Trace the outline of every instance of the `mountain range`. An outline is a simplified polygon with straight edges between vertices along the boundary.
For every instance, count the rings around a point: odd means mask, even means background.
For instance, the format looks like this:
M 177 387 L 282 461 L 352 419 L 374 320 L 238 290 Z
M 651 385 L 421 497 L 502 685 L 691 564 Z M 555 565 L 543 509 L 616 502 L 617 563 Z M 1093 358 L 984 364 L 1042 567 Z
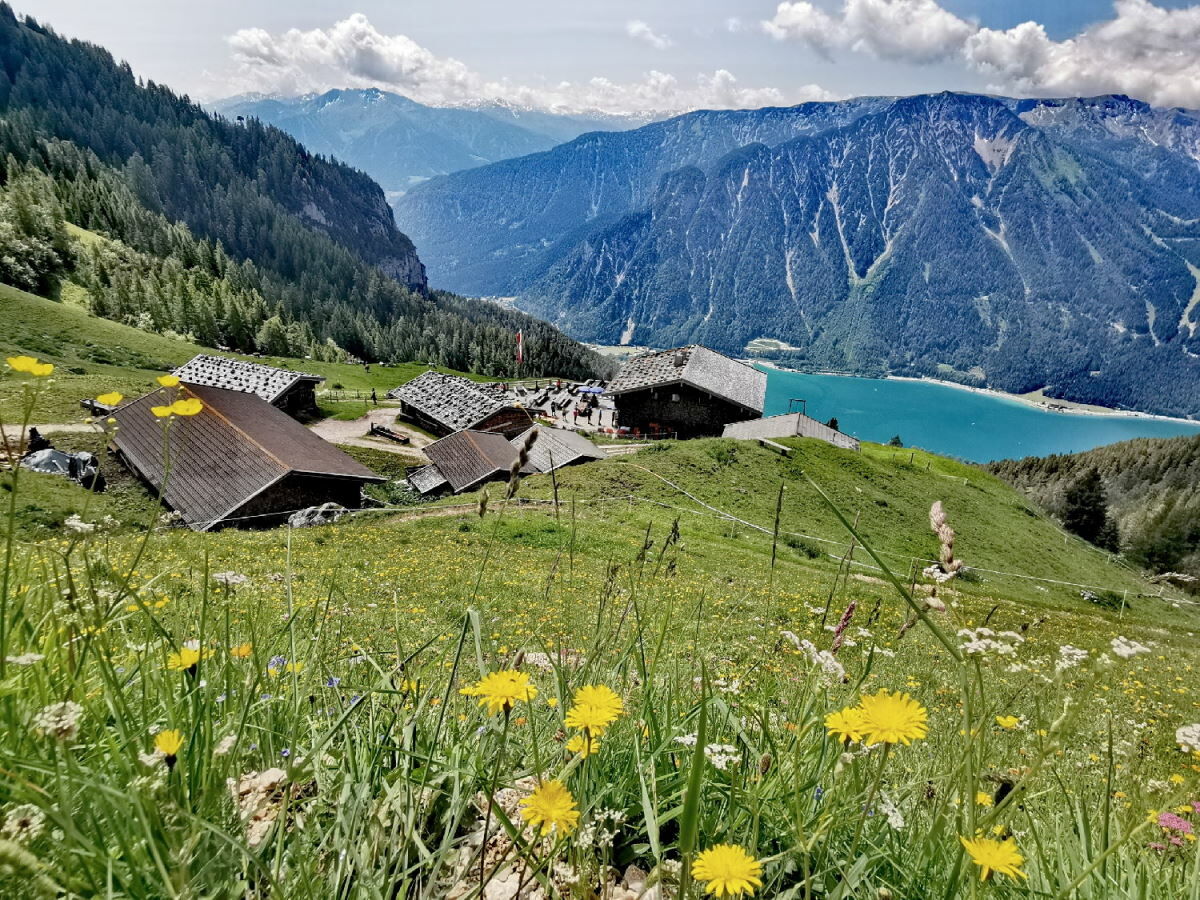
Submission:
M 1051 396 L 1172 414 L 1200 414 L 1200 119 L 1190 111 L 1154 108 L 1123 96 L 1038 101 L 946 92 L 905 98 L 869 98 L 747 111 L 699 111 L 629 131 L 587 134 L 547 151 L 431 179 L 394 202 L 398 223 L 417 243 L 434 283 L 468 294 L 516 296 L 518 305 L 586 341 L 665 346 L 696 341 L 738 353 L 753 339 L 769 338 L 787 347 L 785 358 L 803 367 L 877 374 L 933 375 L 1018 392 L 1043 388 Z
M 315 152 L 329 155 L 368 173 L 393 196 L 430 177 L 544 150 L 590 131 L 624 129 L 645 123 L 645 119 L 599 114 L 558 114 L 494 101 L 462 106 L 433 107 L 398 94 L 372 88 L 359 90 L 341 89 L 295 97 L 243 95 L 215 102 L 213 110 L 233 120 L 254 118 L 287 132 Z

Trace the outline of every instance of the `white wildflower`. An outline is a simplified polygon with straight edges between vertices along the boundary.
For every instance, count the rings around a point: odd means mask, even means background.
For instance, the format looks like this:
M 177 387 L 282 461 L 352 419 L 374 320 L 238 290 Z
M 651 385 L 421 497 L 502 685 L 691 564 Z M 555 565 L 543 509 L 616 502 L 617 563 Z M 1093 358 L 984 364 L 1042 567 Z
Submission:
M 1056 671 L 1061 672 L 1075 667 L 1079 665 L 1088 658 L 1090 652 L 1070 645 L 1062 645 L 1059 649 L 1059 657 L 1056 663 Z
M 1019 646 L 1024 640 L 1022 636 L 1014 632 L 1008 631 L 998 633 L 986 626 L 973 629 L 960 629 L 957 634 L 962 641 L 960 648 L 966 655 L 987 656 L 1014 656 Z
M 67 530 L 80 534 L 89 534 L 95 531 L 97 527 L 94 523 L 88 523 L 83 521 L 77 514 L 73 514 L 66 519 L 63 524 Z
M 697 735 L 694 733 L 684 735 L 674 738 L 675 743 L 688 747 L 695 747 L 697 740 Z
M 1140 643 L 1127 638 L 1122 635 L 1112 639 L 1111 643 L 1112 651 L 1118 656 L 1123 659 L 1130 659 L 1140 654 L 1151 652 L 1150 648 Z
M 34 718 L 33 727 L 38 734 L 51 736 L 63 741 L 70 741 L 78 734 L 78 723 L 84 709 L 78 704 L 72 701 L 65 701 L 44 707 Z
M 21 844 L 34 840 L 42 833 L 45 827 L 45 814 L 41 809 L 31 804 L 23 804 L 12 807 L 6 814 L 3 825 L 0 829 L 0 837 Z
M 879 801 L 880 810 L 885 817 L 890 827 L 894 830 L 900 830 L 904 828 L 906 823 L 903 814 L 890 797 L 886 794 L 881 794 Z
M 214 748 L 213 753 L 218 756 L 222 756 L 228 754 L 233 748 L 237 741 L 237 736 L 234 734 L 230 734 L 221 739 Z
M 7 656 L 5 661 L 10 664 L 22 666 L 30 666 L 45 659 L 43 654 L 29 652 L 15 656 Z
M 1182 751 L 1194 753 L 1200 753 L 1200 723 L 1196 723 L 1178 728 L 1175 735 L 1176 741 Z
M 738 763 L 742 757 L 736 746 L 720 744 L 707 744 L 704 749 L 705 755 L 714 766 L 720 770 L 724 771 L 732 764 Z

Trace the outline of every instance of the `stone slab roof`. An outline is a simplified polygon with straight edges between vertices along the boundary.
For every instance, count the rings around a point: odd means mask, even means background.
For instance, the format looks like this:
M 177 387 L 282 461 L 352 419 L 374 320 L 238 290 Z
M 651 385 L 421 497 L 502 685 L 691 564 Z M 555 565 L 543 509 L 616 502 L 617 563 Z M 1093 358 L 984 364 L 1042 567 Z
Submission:
M 682 382 L 761 414 L 764 407 L 766 388 L 766 375 L 753 367 L 720 353 L 698 345 L 690 346 L 641 355 L 627 361 L 606 389 L 608 395 L 618 395 Z
M 467 430 L 496 412 L 510 405 L 499 391 L 480 386 L 464 377 L 436 372 L 431 370 L 421 374 L 409 382 L 388 392 L 387 397 L 401 401 L 416 409 L 429 418 L 442 424 L 451 431 Z
M 543 474 L 573 463 L 607 458 L 607 454 L 584 436 L 570 430 L 542 427 L 538 427 L 538 436 L 529 454 L 529 464 L 538 472 Z M 521 447 L 532 428 L 510 440 L 511 445 L 517 450 Z
M 265 365 L 201 353 L 174 372 L 183 382 L 255 394 L 269 403 L 273 403 L 299 381 L 311 381 L 315 384 L 325 380 L 322 376 L 281 369 Z

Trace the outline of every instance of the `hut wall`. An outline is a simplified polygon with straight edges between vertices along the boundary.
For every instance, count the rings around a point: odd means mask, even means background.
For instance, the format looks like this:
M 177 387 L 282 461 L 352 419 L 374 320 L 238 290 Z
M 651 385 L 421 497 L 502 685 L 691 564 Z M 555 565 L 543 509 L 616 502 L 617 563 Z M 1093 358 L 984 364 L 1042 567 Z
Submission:
M 231 514 L 228 524 L 240 527 L 269 527 L 277 525 L 286 520 L 293 511 L 332 502 L 350 509 L 361 507 L 362 482 L 355 479 L 325 477 L 293 472 L 274 485 L 257 495 Z M 239 519 L 252 516 L 257 518 Z
M 618 395 L 613 398 L 617 413 L 617 425 L 648 433 L 652 431 L 650 424 L 657 424 L 661 432 L 676 432 L 680 438 L 719 436 L 726 424 L 746 419 L 749 414 L 745 408 L 687 385 L 680 384 L 647 389 Z
M 297 383 L 274 401 L 273 405 L 295 418 L 299 419 L 317 416 L 318 410 L 316 392 L 316 384 L 311 381 L 305 380 Z
M 506 438 L 510 439 L 527 430 L 533 425 L 533 420 L 529 413 L 523 409 L 510 407 L 499 410 L 472 427 L 472 430 L 502 434 Z

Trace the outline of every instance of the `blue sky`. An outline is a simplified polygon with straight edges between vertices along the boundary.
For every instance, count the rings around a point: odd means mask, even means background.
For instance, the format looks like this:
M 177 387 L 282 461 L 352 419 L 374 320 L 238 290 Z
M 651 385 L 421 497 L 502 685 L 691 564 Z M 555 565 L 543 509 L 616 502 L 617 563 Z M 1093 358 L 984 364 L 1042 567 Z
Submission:
M 374 85 L 435 103 L 460 103 L 483 97 L 552 108 L 655 113 L 705 106 L 749 106 L 871 94 L 903 94 L 946 89 L 1044 95 L 1126 92 L 1161 105 L 1200 107 L 1200 3 L 1171 0 L 800 0 L 794 2 L 618 0 L 589 4 L 564 0 L 357 0 L 351 3 L 268 0 L 209 0 L 193 4 L 144 0 L 18 0 L 16 5 L 67 35 L 102 43 L 144 75 L 206 100 L 250 90 L 283 93 Z

